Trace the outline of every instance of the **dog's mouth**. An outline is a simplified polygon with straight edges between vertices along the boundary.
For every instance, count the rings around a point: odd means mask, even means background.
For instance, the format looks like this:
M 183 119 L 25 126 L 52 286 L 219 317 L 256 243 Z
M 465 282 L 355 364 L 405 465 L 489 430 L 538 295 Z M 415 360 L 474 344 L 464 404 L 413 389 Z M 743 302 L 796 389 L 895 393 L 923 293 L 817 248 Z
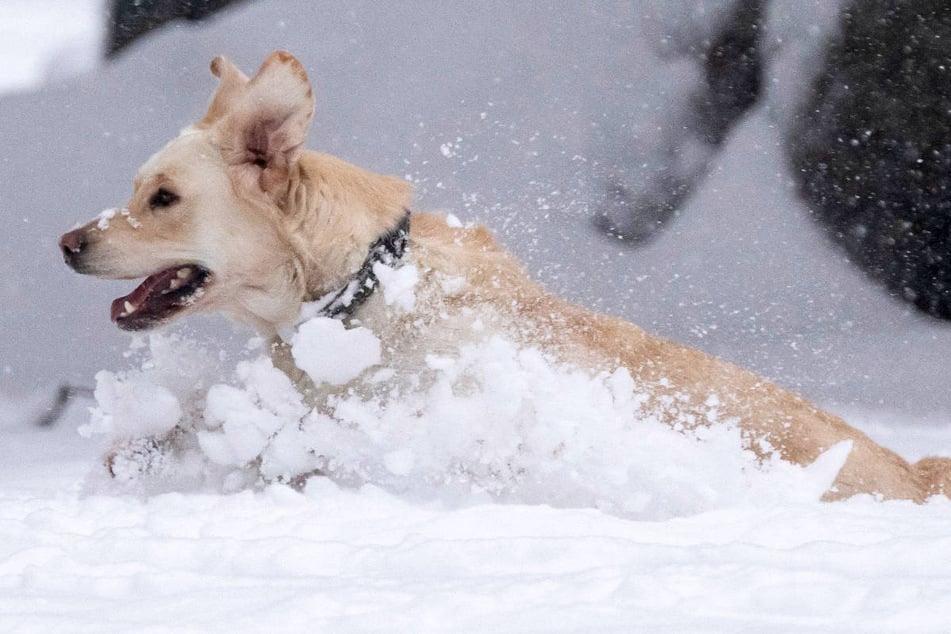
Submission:
M 183 310 L 193 305 L 201 298 L 212 278 L 211 272 L 201 266 L 190 264 L 166 269 L 149 276 L 134 290 L 128 295 L 115 299 L 111 306 L 111 319 L 121 329 L 131 331 L 143 330 L 155 327 L 167 321 Z

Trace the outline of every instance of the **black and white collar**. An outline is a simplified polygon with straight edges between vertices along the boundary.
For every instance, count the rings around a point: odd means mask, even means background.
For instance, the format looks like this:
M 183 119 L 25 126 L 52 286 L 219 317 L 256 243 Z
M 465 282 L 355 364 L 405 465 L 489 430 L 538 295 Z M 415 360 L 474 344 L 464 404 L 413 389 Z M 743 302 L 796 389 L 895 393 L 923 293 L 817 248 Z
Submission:
M 392 267 L 401 261 L 407 249 L 410 227 L 410 211 L 407 209 L 400 223 L 370 245 L 367 256 L 360 268 L 351 277 L 343 288 L 327 293 L 317 300 L 316 315 L 344 320 L 350 318 L 356 310 L 366 302 L 379 285 L 379 281 L 373 269 L 377 263 Z

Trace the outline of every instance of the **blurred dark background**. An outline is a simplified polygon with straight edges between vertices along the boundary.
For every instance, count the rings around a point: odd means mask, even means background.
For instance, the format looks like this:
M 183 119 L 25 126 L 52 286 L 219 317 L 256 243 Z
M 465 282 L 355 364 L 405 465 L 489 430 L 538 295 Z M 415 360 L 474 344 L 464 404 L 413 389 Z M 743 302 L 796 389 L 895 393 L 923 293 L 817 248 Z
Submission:
M 111 0 L 108 19 L 108 32 L 105 50 L 106 56 L 113 57 L 139 37 L 174 20 L 181 19 L 196 21 L 206 18 L 229 5 L 248 0 Z
M 851 0 L 843 3 L 835 16 L 837 28 L 820 43 L 813 75 L 801 78 L 808 87 L 796 101 L 783 141 L 801 196 L 830 238 L 844 249 L 852 261 L 894 296 L 937 318 L 951 318 L 951 3 L 940 0 Z M 662 159 L 647 167 L 648 176 L 629 187 L 623 175 L 616 175 L 609 186 L 614 197 L 595 219 L 598 226 L 635 244 L 649 240 L 672 219 L 706 173 L 710 159 L 689 165 L 689 143 L 702 144 L 711 156 L 725 141 L 733 127 L 763 96 L 764 75 L 770 58 L 767 33 L 768 0 L 737 0 L 721 8 L 718 26 L 685 48 L 701 70 L 702 81 L 667 125 L 680 133 L 662 140 Z

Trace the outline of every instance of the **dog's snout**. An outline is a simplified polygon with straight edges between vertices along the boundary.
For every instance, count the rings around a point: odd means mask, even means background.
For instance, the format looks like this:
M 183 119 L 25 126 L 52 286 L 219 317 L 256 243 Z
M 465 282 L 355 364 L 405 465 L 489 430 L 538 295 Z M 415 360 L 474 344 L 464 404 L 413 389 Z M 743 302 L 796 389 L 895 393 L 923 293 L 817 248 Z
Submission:
M 87 244 L 86 232 L 82 229 L 75 229 L 63 235 L 60 240 L 60 247 L 66 264 L 73 268 L 76 268 L 79 257 L 83 251 Z

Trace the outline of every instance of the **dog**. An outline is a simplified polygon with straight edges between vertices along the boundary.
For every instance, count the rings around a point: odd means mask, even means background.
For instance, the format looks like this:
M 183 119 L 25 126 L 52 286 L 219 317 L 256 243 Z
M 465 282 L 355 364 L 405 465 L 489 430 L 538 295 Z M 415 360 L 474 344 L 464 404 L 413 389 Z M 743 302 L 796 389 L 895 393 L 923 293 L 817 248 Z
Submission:
M 78 273 L 117 279 L 145 278 L 133 292 L 112 302 L 111 317 L 121 330 L 145 330 L 198 311 L 221 311 L 271 339 L 274 363 L 307 391 L 319 390 L 295 364 L 282 335 L 294 326 L 305 303 L 324 315 L 371 329 L 380 340 L 387 362 L 403 370 L 424 365 L 425 354 L 449 353 L 487 333 L 499 333 L 520 344 L 538 348 L 560 362 L 597 371 L 627 368 L 657 415 L 674 427 L 706 425 L 712 397 L 722 420 L 736 421 L 748 448 L 764 460 L 775 453 L 797 465 L 809 465 L 835 444 L 849 440 L 852 449 L 824 500 L 838 500 L 862 493 L 918 501 L 951 491 L 951 458 L 926 458 L 913 465 L 841 420 L 758 376 L 702 352 L 654 336 L 621 319 L 592 312 L 547 293 L 485 229 L 450 226 L 444 218 L 410 211 L 412 188 L 404 181 L 370 172 L 304 146 L 316 101 L 303 65 L 288 52 L 272 52 L 251 79 L 223 56 L 212 60 L 211 71 L 220 81 L 204 118 L 185 130 L 144 163 L 134 180 L 133 194 L 124 209 L 109 211 L 62 236 L 59 244 L 67 264 Z M 378 293 L 380 265 L 395 267 L 411 262 L 418 273 L 412 305 L 399 313 Z

